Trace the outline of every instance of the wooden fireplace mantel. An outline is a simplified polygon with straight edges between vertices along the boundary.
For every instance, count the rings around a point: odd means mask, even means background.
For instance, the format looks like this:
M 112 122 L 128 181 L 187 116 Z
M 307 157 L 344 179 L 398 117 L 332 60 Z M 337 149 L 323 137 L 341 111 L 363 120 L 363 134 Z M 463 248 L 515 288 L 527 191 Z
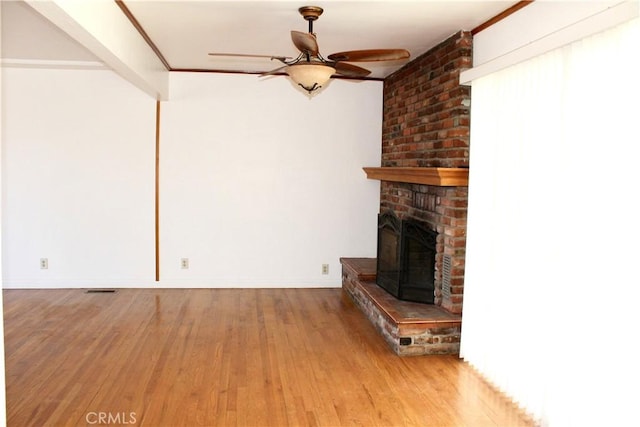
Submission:
M 388 181 L 430 185 L 437 186 L 468 186 L 468 168 L 419 167 L 363 167 L 368 179 L 372 179 L 384 181 Z

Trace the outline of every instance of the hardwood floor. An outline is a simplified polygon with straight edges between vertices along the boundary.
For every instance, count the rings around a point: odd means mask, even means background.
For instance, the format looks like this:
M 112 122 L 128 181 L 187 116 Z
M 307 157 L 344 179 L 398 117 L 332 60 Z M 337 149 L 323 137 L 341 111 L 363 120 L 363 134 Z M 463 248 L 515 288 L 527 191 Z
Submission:
M 7 424 L 15 427 L 99 425 L 172 426 L 524 426 L 533 425 L 514 405 L 480 378 L 474 370 L 454 356 L 396 357 L 358 309 L 337 289 L 121 289 L 114 293 L 87 293 L 82 290 L 4 290 L 7 407 Z

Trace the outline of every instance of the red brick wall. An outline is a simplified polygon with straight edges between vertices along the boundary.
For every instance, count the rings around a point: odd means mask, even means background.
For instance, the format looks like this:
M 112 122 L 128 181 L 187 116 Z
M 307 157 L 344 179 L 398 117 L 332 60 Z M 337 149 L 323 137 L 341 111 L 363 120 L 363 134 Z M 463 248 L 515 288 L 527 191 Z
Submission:
M 472 64 L 472 37 L 470 33 L 461 31 L 414 60 L 384 81 L 383 137 L 382 166 L 410 166 L 463 167 L 468 166 L 469 112 L 470 88 L 458 85 L 460 69 L 470 68 Z
M 441 167 L 468 167 L 469 157 L 469 122 L 470 88 L 458 85 L 460 69 L 470 68 L 472 63 L 472 37 L 470 33 L 461 31 L 414 60 L 385 80 L 382 152 L 382 166 Z M 381 182 L 381 211 L 391 209 L 401 218 L 414 218 L 424 221 L 429 227 L 438 232 L 437 245 L 435 287 L 435 303 L 454 313 L 461 313 L 464 281 L 464 266 L 466 239 L 467 187 L 443 187 L 387 182 Z M 450 294 L 442 293 L 444 255 L 451 256 Z

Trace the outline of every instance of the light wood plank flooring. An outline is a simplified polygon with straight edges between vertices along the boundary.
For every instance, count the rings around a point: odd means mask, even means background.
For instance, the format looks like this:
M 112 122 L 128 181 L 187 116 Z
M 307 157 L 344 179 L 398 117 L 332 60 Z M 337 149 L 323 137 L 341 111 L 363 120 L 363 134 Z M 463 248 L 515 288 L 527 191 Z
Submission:
M 159 426 L 526 426 L 533 425 L 508 399 L 495 391 L 466 364 L 454 356 L 399 357 L 394 354 L 364 316 L 339 289 L 121 289 L 115 294 L 99 294 L 76 290 L 4 290 L 7 409 L 7 422 L 10 427 L 103 425 L 100 420 L 114 425 Z

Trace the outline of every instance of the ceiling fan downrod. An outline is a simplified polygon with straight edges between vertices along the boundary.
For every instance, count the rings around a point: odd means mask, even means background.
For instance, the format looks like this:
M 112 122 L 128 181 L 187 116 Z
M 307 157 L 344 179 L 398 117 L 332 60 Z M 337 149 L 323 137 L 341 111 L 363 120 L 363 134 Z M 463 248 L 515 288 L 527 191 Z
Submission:
M 308 23 L 308 33 L 315 37 L 313 30 L 313 22 L 318 19 L 323 12 L 323 8 L 316 6 L 304 6 L 297 9 L 302 16 Z M 312 55 L 307 51 L 304 55 L 307 62 L 311 62 Z
M 313 22 L 318 19 L 321 14 L 322 16 L 323 10 L 321 7 L 315 6 L 303 6 L 298 9 L 299 13 L 303 16 L 304 19 L 308 21 L 308 32 L 313 34 Z

